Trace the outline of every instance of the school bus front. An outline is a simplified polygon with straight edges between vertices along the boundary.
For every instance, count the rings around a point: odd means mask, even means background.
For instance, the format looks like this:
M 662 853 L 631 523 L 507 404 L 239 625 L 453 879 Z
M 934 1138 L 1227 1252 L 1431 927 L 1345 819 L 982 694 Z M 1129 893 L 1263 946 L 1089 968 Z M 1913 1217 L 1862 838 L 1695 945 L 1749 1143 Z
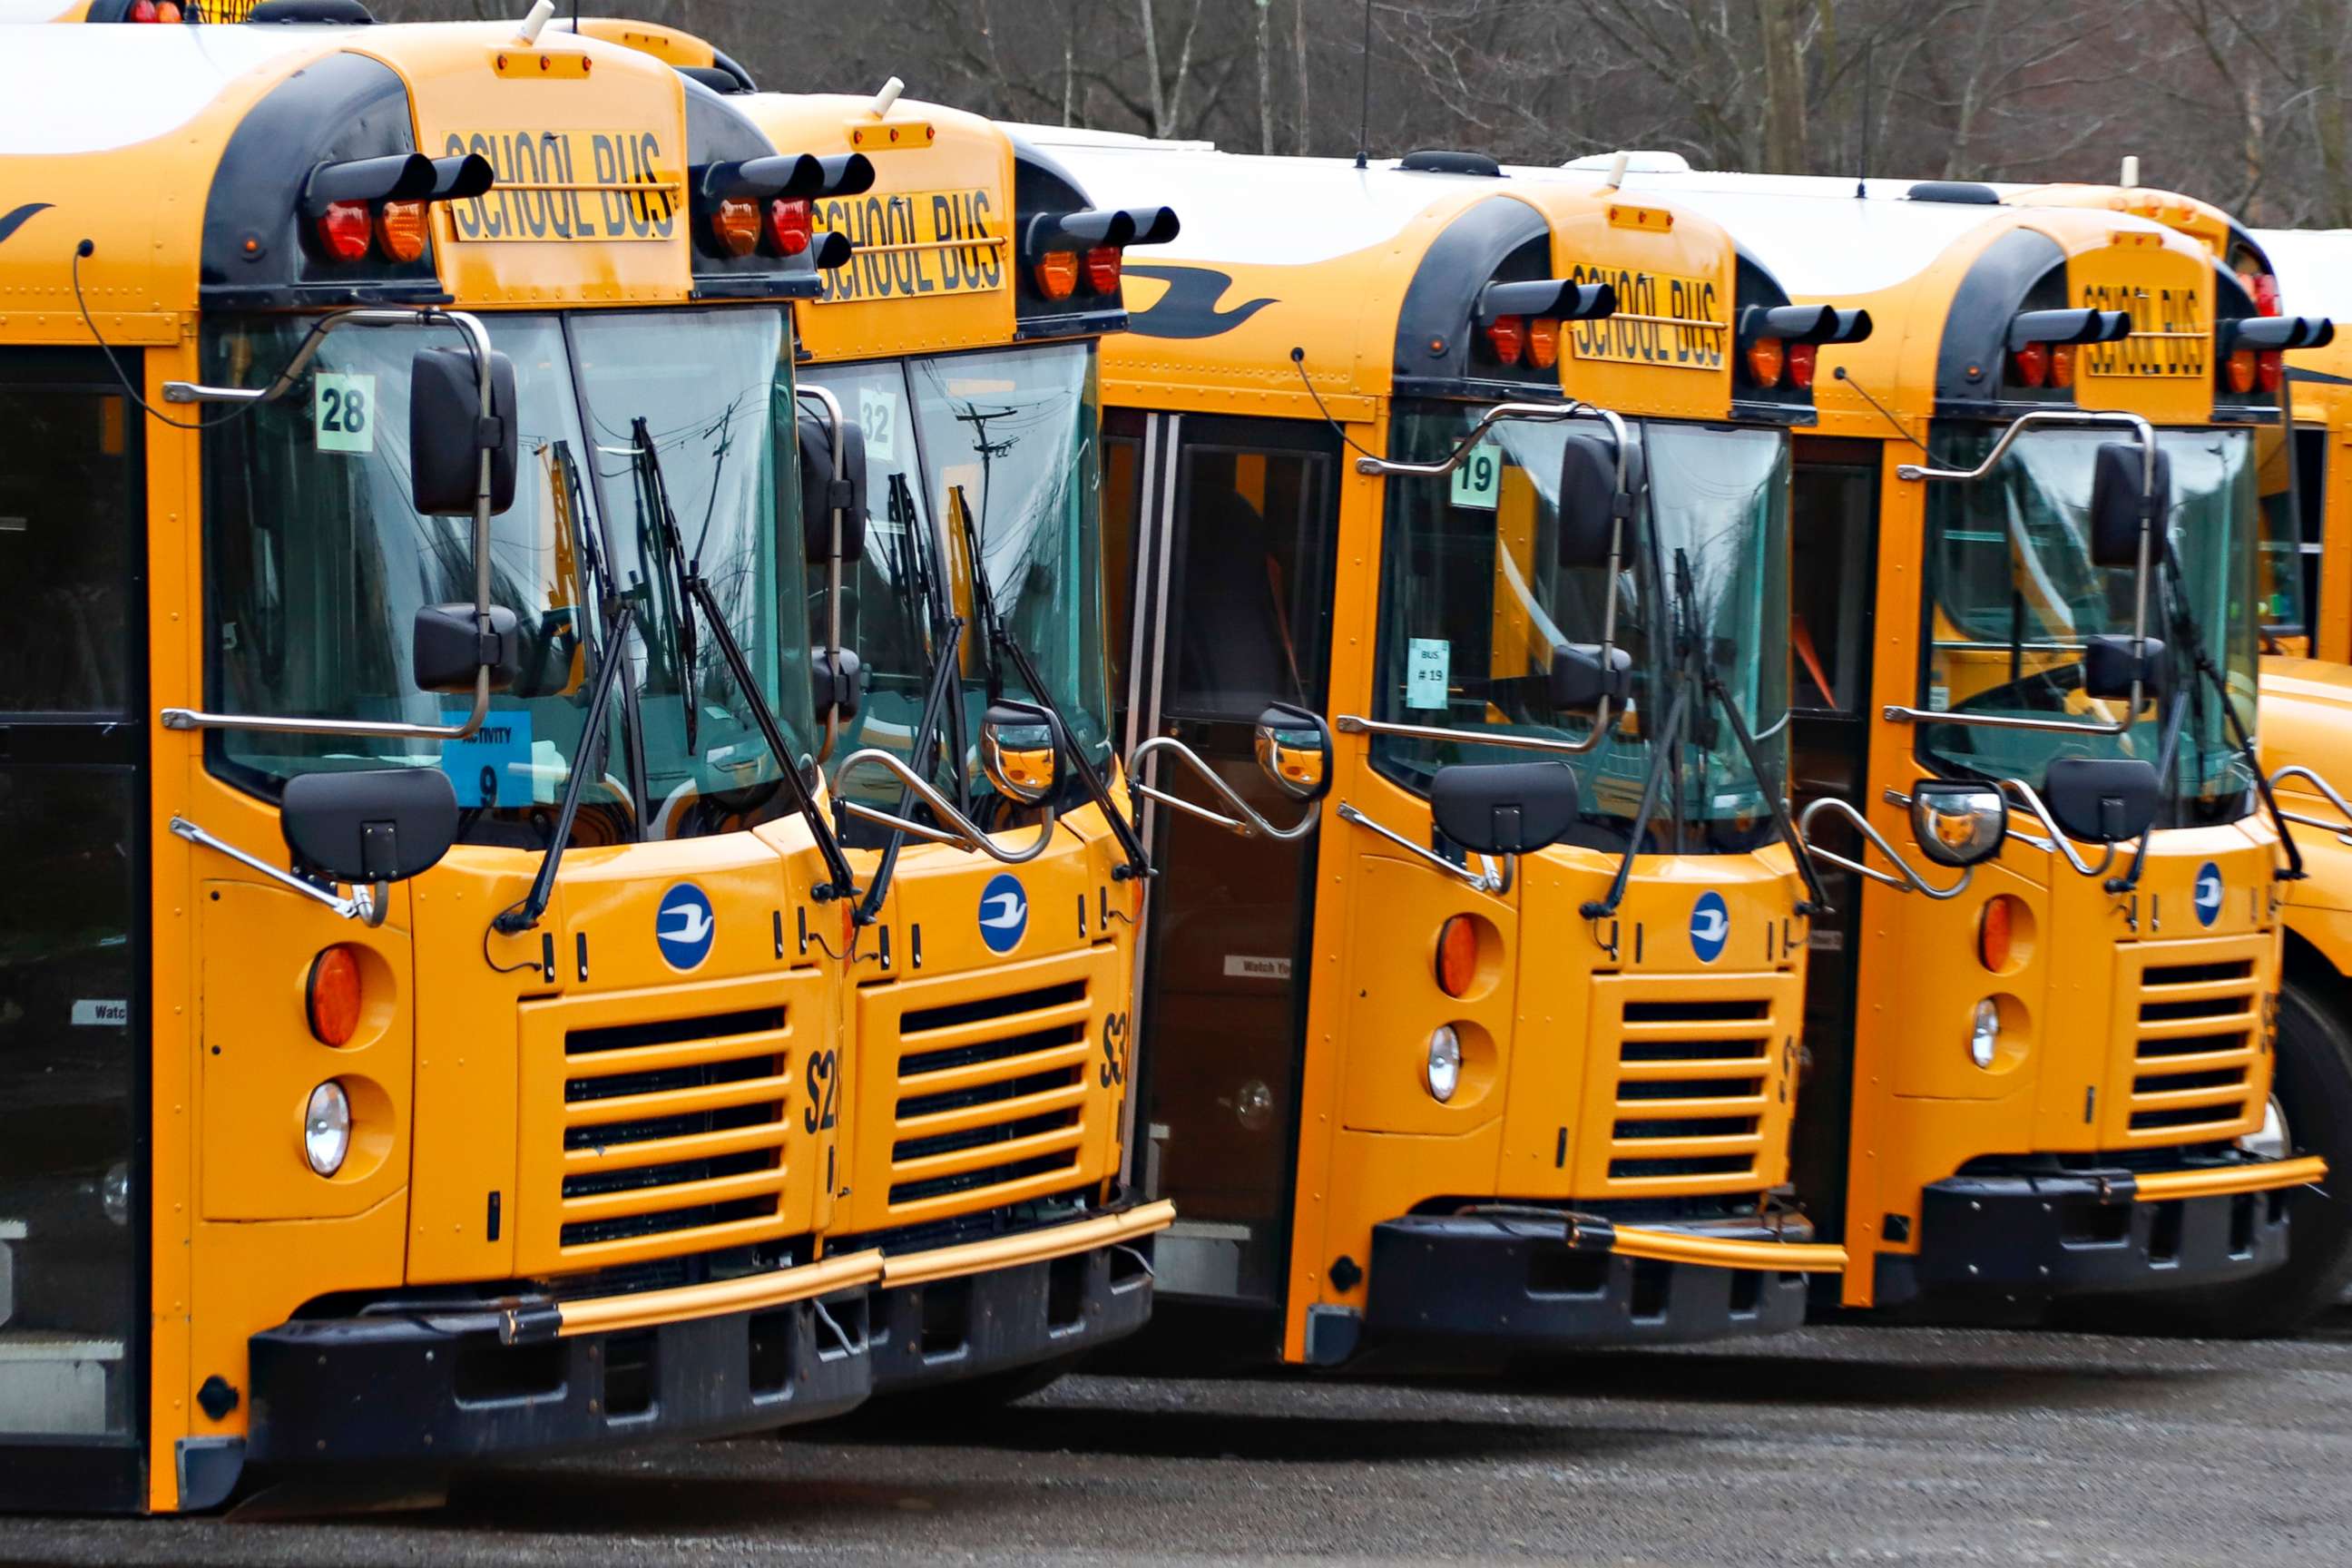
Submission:
M 1532 194 L 1443 156 L 1370 173 L 1069 134 L 1048 143 L 1102 197 L 1167 187 L 1187 214 L 1171 259 L 1130 264 L 1131 332 L 1107 344 L 1108 519 L 1130 761 L 1159 860 L 1144 942 L 1138 1150 L 1146 1181 L 1181 1214 L 1156 1252 L 1160 1301 L 1250 1323 L 1238 1345 L 1318 1365 L 1370 1354 L 1769 1332 L 1802 1316 L 1801 1273 L 1842 1261 L 1781 1202 L 1804 950 L 1801 881 L 1775 826 L 1787 456 L 1794 384 L 1734 385 L 1746 307 L 1780 304 L 1768 279 L 1740 271 L 1719 231 L 1652 206 Z
M 1662 174 L 1648 184 L 1715 214 L 1805 295 L 1834 279 L 1898 331 L 1823 353 L 1835 388 L 1798 451 L 1798 636 L 1816 649 L 1796 728 L 1801 810 L 1817 845 L 1838 845 L 1837 921 L 1820 921 L 1810 1040 L 1838 1116 L 1801 1131 L 1801 1178 L 1832 1211 L 1858 1260 L 1844 1284 L 1849 1305 L 1894 1304 L 1924 1293 L 2032 1301 L 2088 1296 L 2179 1310 L 2252 1289 L 2286 1258 L 2286 1195 L 2325 1168 L 2259 1146 L 2272 1070 L 2285 848 L 2263 802 L 2252 753 L 2260 430 L 2278 418 L 2275 398 L 2226 377 L 2229 347 L 2255 312 L 2251 297 L 2193 241 L 2129 215 L 2011 208 L 1985 187 L 1898 187 Z
M 42 660 L 9 660 L 7 784 L 0 813 L 11 860 L 61 899 L 11 903 L 0 954 L 39 983 L 10 991 L 0 1110 L 0 1498 L 14 1507 L 207 1508 L 256 1474 L 302 1469 L 329 1483 L 651 1436 L 750 1429 L 846 1408 L 866 1394 L 862 1294 L 881 1259 L 824 1253 L 836 1143 L 841 855 L 795 758 L 813 748 L 788 300 L 815 275 L 761 240 L 756 204 L 791 161 L 712 95 L 631 52 L 504 25 L 455 27 L 53 27 L 10 40 L 5 272 L 13 297 L 0 372 L 25 419 L 7 450 L 9 588 L 57 637 Z M 93 79 L 136 86 L 110 111 L 85 100 Z

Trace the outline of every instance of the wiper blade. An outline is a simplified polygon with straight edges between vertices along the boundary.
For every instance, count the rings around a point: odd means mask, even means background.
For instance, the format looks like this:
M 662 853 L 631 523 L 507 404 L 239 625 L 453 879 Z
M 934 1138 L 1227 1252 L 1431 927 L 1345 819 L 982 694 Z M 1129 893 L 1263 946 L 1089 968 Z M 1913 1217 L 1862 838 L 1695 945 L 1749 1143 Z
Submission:
M 664 547 L 676 572 L 678 595 L 679 679 L 686 715 L 685 746 L 688 756 L 694 755 L 697 731 L 692 676 L 698 655 L 694 619 L 698 607 L 780 773 L 794 797 L 796 807 L 810 829 L 832 880 L 814 890 L 819 901 L 855 895 L 854 876 L 836 837 L 820 811 L 796 754 L 782 732 L 781 726 L 696 559 L 686 557 L 657 454 L 645 417 L 633 419 L 633 441 L 641 472 L 665 531 Z
M 604 635 L 590 703 L 582 728 L 583 742 L 562 798 L 549 846 L 525 900 L 497 916 L 492 926 L 502 934 L 514 935 L 538 925 L 551 900 L 554 884 L 583 798 L 585 784 L 592 773 L 601 774 L 609 739 L 608 713 L 620 670 L 625 666 L 625 637 L 620 628 L 624 608 L 617 595 L 607 592 L 601 610 Z
M 684 753 L 690 758 L 697 752 L 698 717 L 694 689 L 698 653 L 689 584 L 698 574 L 698 562 L 689 564 L 646 418 L 639 416 L 632 420 L 632 449 L 641 485 L 660 532 L 655 546 L 670 571 L 673 588 L 677 596 L 676 678 L 681 699 Z M 780 768 L 786 759 L 778 756 Z

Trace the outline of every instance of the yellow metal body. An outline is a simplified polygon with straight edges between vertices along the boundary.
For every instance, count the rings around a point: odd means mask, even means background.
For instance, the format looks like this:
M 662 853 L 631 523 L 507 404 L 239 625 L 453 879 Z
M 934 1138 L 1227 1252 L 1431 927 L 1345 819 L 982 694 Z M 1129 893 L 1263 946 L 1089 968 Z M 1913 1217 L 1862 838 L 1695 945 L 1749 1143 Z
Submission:
M 1313 928 L 1303 946 L 1304 1059 L 1296 1099 L 1273 1111 L 1296 1121 L 1297 1158 L 1284 1287 L 1283 1357 L 1305 1362 L 1311 1309 L 1364 1310 L 1372 1283 L 1364 1268 L 1333 1279 L 1333 1259 L 1369 1259 L 1374 1226 L 1435 1201 L 1577 1205 L 1728 1194 L 1762 1195 L 1786 1180 L 1806 950 L 1800 887 L 1787 851 L 1637 858 L 1627 899 L 1613 918 L 1595 924 L 1578 910 L 1607 891 L 1616 856 L 1562 845 L 1521 858 L 1507 891 L 1477 891 L 1342 816 L 1343 804 L 1419 845 L 1432 842 L 1431 805 L 1374 770 L 1366 736 L 1340 732 L 1317 835 Z M 1114 408 L 1337 424 L 1349 451 L 1391 452 L 1391 376 L 1404 295 L 1429 246 L 1470 205 L 1498 196 L 1493 181 L 1430 181 L 1424 203 L 1375 245 L 1291 266 L 1245 242 L 1185 252 L 1224 277 L 1219 331 L 1107 341 L 1104 398 Z M 1721 228 L 1664 204 L 1509 183 L 1499 198 L 1530 205 L 1550 228 L 1551 276 L 1616 284 L 1621 318 L 1563 328 L 1558 385 L 1627 416 L 1722 420 L 1729 405 L 1734 253 Z M 1390 480 L 1358 472 L 1350 457 L 1339 474 L 1328 712 L 1339 718 L 1373 711 L 1378 573 Z M 1735 1257 L 1684 1237 L 1670 1244 L 1679 1260 L 1788 1270 L 1836 1270 L 1839 1247 L 1771 1245 Z M 1459 997 L 1441 990 L 1434 963 L 1441 927 L 1459 914 L 1476 921 L 1476 976 Z M 1711 888 L 1727 901 L 1734 946 L 1712 964 L 1700 962 L 1687 936 L 1696 898 Z M 1442 1023 L 1461 1041 L 1461 1086 L 1441 1104 L 1421 1081 L 1426 1042 Z M 1167 279 L 1129 276 L 1129 308 L 1142 314 L 1167 297 Z M 1706 1175 L 1648 1174 L 1648 1161 L 1722 1159 Z M 1720 1122 L 1664 1138 L 1642 1138 L 1641 1121 Z M 1512 552 L 1515 510 L 1507 489 L 1497 521 Z M 1261 188 L 1249 213 L 1265 219 L 1284 198 Z M 1244 498 L 1265 479 L 1244 460 L 1236 478 Z M 1676 1099 L 1650 1098 L 1644 1083 L 1676 1083 Z M 1153 1071 L 1192 1070 L 1161 1050 Z
M 2226 1142 L 2261 1130 L 2270 1081 L 2284 885 L 2272 879 L 2283 854 L 2268 817 L 2255 814 L 2225 826 L 2158 830 L 2136 897 L 2119 897 L 2016 837 L 1948 903 L 1864 883 L 1848 941 L 1858 945 L 1847 1187 L 1845 1303 L 1872 1305 L 1880 1259 L 1920 1254 L 1922 1190 L 1980 1157 L 2141 1152 Z M 1868 309 L 1877 328 L 1866 342 L 1822 346 L 1816 382 L 1819 420 L 1806 434 L 1868 443 L 1879 467 L 1870 714 L 1892 706 L 1933 706 L 1922 688 L 1963 695 L 1976 676 L 1921 649 L 1927 485 L 1897 477 L 1898 466 L 1925 460 L 1947 319 L 1970 268 L 2006 234 L 2026 227 L 2063 252 L 2068 303 L 2132 310 L 2135 336 L 2078 361 L 2076 406 L 2137 413 L 2160 426 L 2209 425 L 2214 407 L 2210 307 L 2168 302 L 2212 299 L 2213 258 L 2192 234 L 2146 223 L 2136 215 L 2054 203 L 1966 208 L 1982 216 L 1918 268 L 1880 290 L 1841 293 L 1834 303 Z M 1906 810 L 1886 796 L 1923 776 L 1914 725 L 1874 719 L 1868 742 L 1869 820 L 1916 865 L 1924 864 Z M 1989 973 L 1979 955 L 1979 931 L 1987 903 L 2000 894 L 2021 900 L 2007 966 Z M 1972 1011 L 1986 997 L 1998 1004 L 2001 1029 L 1990 1068 L 1974 1066 L 1967 1050 Z M 2219 868 L 2230 893 L 2210 926 L 2191 916 L 2191 882 L 2208 861 Z M 2294 1187 L 2308 1175 L 2290 1162 L 2247 1174 L 2245 1190 Z M 2179 1090 L 2148 1081 L 2193 1063 L 2217 1084 Z M 2217 1046 L 2194 1058 L 2168 1053 L 2168 1038 L 2211 1036 Z M 2205 1111 L 2181 1121 L 2146 1112 Z M 2280 720 L 2265 700 L 2264 727 Z

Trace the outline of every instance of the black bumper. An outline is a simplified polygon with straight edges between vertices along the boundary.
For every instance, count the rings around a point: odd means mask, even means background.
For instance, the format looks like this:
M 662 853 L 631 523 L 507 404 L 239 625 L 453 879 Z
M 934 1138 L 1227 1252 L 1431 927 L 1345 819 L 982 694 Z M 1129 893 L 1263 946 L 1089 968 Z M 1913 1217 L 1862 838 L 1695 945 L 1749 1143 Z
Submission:
M 1074 1355 L 1137 1332 L 1150 1317 L 1152 1279 L 1138 1255 L 1150 1245 L 1145 1238 L 1063 1258 L 912 1285 L 871 1290 L 871 1359 L 876 1394 L 898 1394 L 935 1387 Z
M 693 1439 L 777 1427 L 839 1414 L 864 1401 L 871 1388 L 871 1367 L 864 1342 L 864 1292 L 814 1301 L 617 1331 L 508 1345 L 478 1318 L 445 1323 L 403 1316 L 296 1322 L 253 1337 L 250 1342 L 252 1418 L 247 1462 L 278 1467 L 364 1463 L 440 1467 L 656 1440 Z
M 1876 1298 L 1888 1306 L 1925 1294 L 2034 1299 L 2137 1293 L 2231 1283 L 2258 1276 L 2284 1263 L 2288 1253 L 2287 1190 L 2141 1202 L 2135 1199 L 2133 1172 L 2114 1171 L 1960 1175 L 1930 1184 L 1923 1192 L 1916 1257 L 1881 1256 L 1876 1269 Z
M 1803 1274 L 1671 1263 L 1570 1247 L 1566 1220 L 1516 1213 L 1507 1215 L 1408 1216 L 1374 1226 L 1365 1329 L 1386 1341 L 1443 1336 L 1517 1348 L 1691 1342 L 1787 1331 L 1802 1323 L 1808 1291 Z M 1754 1224 L 1707 1224 L 1704 1234 L 1728 1239 L 1810 1241 L 1811 1227 L 1797 1220 L 1776 1231 Z

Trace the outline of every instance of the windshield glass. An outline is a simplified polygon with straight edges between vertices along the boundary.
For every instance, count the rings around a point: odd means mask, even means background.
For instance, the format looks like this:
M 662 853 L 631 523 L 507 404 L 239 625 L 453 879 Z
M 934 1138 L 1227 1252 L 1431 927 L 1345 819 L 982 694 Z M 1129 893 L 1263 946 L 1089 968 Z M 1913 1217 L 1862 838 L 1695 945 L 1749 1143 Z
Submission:
M 472 601 L 471 518 L 419 516 L 411 507 L 407 395 L 411 358 L 420 348 L 459 344 L 452 329 L 350 329 L 329 334 L 306 374 L 285 397 L 215 425 L 204 435 L 207 704 L 232 713 L 454 725 L 471 710 L 467 698 L 418 691 L 411 665 L 412 623 L 420 605 Z M 550 317 L 491 318 L 493 342 L 517 365 L 520 458 L 516 502 L 492 523 L 492 599 L 519 616 L 524 670 L 511 692 L 494 697 L 491 719 L 470 742 L 305 736 L 229 730 L 207 735 L 211 766 L 246 787 L 273 797 L 285 777 L 306 771 L 405 765 L 445 768 L 457 791 L 467 840 L 542 847 L 580 747 L 586 702 L 584 638 L 598 639 L 593 594 L 584 589 L 573 524 L 583 510 L 584 453 L 559 323 Z M 204 338 L 205 379 L 215 384 L 261 385 L 292 356 L 310 329 L 307 321 L 217 320 Z M 633 835 L 630 789 L 615 779 L 590 791 L 574 841 L 597 842 Z
M 943 735 L 937 781 L 944 790 L 985 796 L 987 781 L 968 759 L 990 698 L 992 671 L 1004 697 L 1052 702 L 1068 724 L 1072 740 L 1098 769 L 1108 765 L 1108 712 L 1097 511 L 1098 416 L 1094 345 L 1075 343 L 814 371 L 810 379 L 831 388 L 866 433 L 869 536 L 866 556 L 846 585 L 843 640 L 856 648 L 870 680 L 866 707 L 835 758 L 865 744 L 904 752 L 910 744 L 933 664 L 932 614 L 961 616 L 960 731 Z M 982 584 L 971 569 L 976 552 L 997 613 L 1034 667 L 1045 690 L 1033 692 L 1009 658 L 999 663 L 982 618 Z M 853 774 L 850 795 L 895 799 L 897 787 L 880 773 Z
M 797 548 L 797 454 L 785 316 L 774 308 L 580 315 L 572 326 L 616 578 L 629 610 L 625 647 L 642 748 L 651 838 L 678 837 L 748 826 L 790 809 L 779 760 L 771 755 L 747 693 L 737 682 L 709 623 L 697 613 L 689 633 L 677 566 L 667 545 L 665 500 L 687 563 L 698 566 L 751 667 L 757 688 L 797 752 L 814 754 L 813 700 L 802 552 Z M 780 500 L 796 547 L 781 547 Z
M 2091 563 L 2086 524 L 2096 449 L 2117 433 L 2084 428 L 2027 431 L 1982 481 L 1930 483 L 1926 502 L 1931 625 L 1925 708 L 1959 713 L 2111 722 L 2123 718 L 2123 700 L 2090 700 L 2082 691 L 2084 638 L 2134 630 L 2136 572 Z M 2247 429 L 2159 431 L 2170 460 L 2173 493 L 2168 530 L 2183 594 L 2179 604 L 2218 668 L 2249 731 L 2253 728 L 2256 631 L 2252 590 L 2258 518 L 2255 444 Z M 2008 730 L 1930 722 L 1920 727 L 1919 755 L 1945 774 L 2019 778 L 2039 786 L 2052 760 L 2063 756 L 2157 758 L 2161 740 L 2158 707 L 2150 701 L 2124 734 Z M 2249 809 L 2252 780 L 2209 683 L 2191 680 L 2185 648 L 2175 647 L 2175 689 L 2187 703 L 2177 771 L 2178 797 L 2194 821 L 2229 820 Z M 1930 452 L 1937 467 L 1972 469 L 1990 449 L 2000 432 L 1972 427 L 1937 432 Z M 2148 634 L 2179 644 L 2173 616 L 2151 591 Z
M 1387 722 L 1575 741 L 1591 733 L 1590 710 L 1557 711 L 1549 692 L 1553 646 L 1600 642 L 1608 592 L 1617 595 L 1617 641 L 1633 657 L 1633 699 L 1595 751 L 1560 757 L 1580 774 L 1587 830 L 1570 840 L 1622 848 L 1678 683 L 1676 626 L 1719 673 L 1777 777 L 1784 767 L 1787 689 L 1789 443 L 1780 431 L 1650 421 L 1631 426 L 1650 479 L 1614 584 L 1603 568 L 1559 564 L 1557 493 L 1568 424 L 1503 423 L 1490 430 L 1480 449 L 1447 478 L 1389 479 L 1374 717 Z M 1727 724 L 1686 731 L 1680 794 L 1685 848 L 1749 848 L 1772 832 L 1769 805 Z M 1437 768 L 1456 763 L 1528 762 L 1545 753 L 1455 741 L 1376 736 L 1372 757 L 1390 776 L 1423 791 Z M 1465 439 L 1484 410 L 1465 405 L 1407 405 L 1391 443 L 1399 460 L 1437 462 Z M 1671 844 L 1675 792 L 1668 783 L 1647 847 Z

